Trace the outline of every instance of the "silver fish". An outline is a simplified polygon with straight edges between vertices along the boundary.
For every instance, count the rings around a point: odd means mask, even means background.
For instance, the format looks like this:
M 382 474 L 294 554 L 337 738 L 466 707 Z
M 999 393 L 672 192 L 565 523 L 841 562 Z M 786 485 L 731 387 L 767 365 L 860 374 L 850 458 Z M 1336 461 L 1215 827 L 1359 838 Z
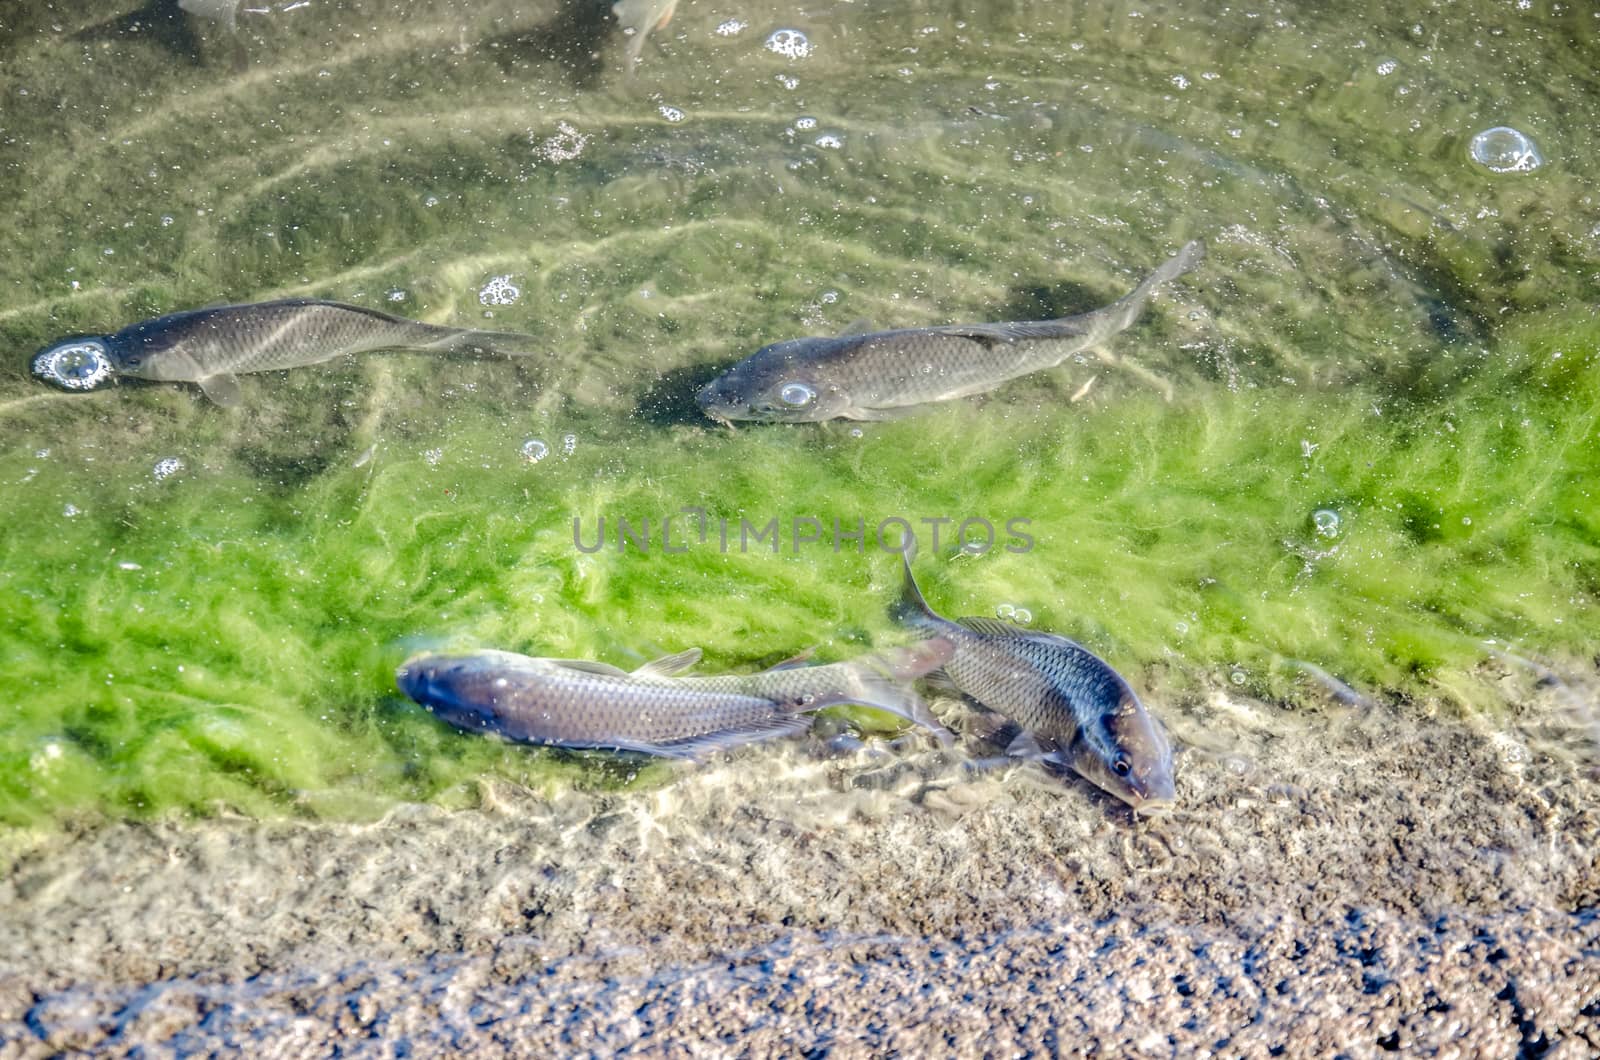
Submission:
M 1085 314 L 1053 320 L 892 330 L 832 338 L 808 337 L 767 345 L 719 376 L 697 393 L 697 403 L 706 415 L 716 421 L 812 422 L 838 418 L 875 421 L 900 415 L 917 406 L 987 392 L 1012 379 L 1055 366 L 1074 353 L 1097 346 L 1135 322 L 1155 288 L 1194 268 L 1204 257 L 1204 245 L 1197 241 L 1187 244 L 1121 300 Z
M 903 594 L 890 611 L 895 620 L 952 641 L 956 649 L 943 671 L 955 687 L 987 708 L 1019 724 L 1023 731 L 1007 751 L 1067 766 L 1138 811 L 1147 812 L 1168 806 L 1175 797 L 1171 749 L 1160 723 L 1149 715 L 1127 682 L 1105 662 L 1080 645 L 1064 637 L 984 618 L 943 619 L 928 606 L 914 580 L 908 555 L 905 560 Z
M 698 648 L 655 660 L 630 673 L 602 663 L 534 657 L 490 650 L 454 655 L 424 653 L 407 660 L 397 672 L 397 684 L 404 693 L 452 725 L 469 730 L 495 732 L 516 741 L 576 748 L 602 748 L 690 758 L 746 743 L 803 732 L 811 725 L 810 712 L 840 704 L 860 704 L 889 712 L 929 728 L 946 743 L 952 739 L 905 683 L 940 666 L 954 649 L 948 641 L 936 639 L 845 662 L 812 667 L 785 664 L 758 674 L 702 677 L 676 676 L 699 660 Z
M 342 356 L 386 349 L 518 355 L 529 354 L 534 340 L 528 335 L 453 328 L 427 324 L 360 307 L 313 299 L 294 299 L 250 304 L 230 305 L 180 312 L 133 324 L 113 334 L 64 338 L 34 355 L 32 374 L 67 390 L 92 390 L 120 376 L 150 380 L 196 383 L 218 405 L 238 404 L 237 374 L 317 365 Z

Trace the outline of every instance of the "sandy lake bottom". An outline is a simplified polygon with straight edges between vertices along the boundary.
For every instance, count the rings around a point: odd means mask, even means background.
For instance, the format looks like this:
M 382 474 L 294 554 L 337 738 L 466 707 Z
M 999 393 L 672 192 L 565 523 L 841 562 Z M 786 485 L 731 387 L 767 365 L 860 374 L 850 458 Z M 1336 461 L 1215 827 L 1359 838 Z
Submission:
M 840 1055 L 947 1052 L 1364 1056 L 1397 1050 L 1458 1055 L 1590 1056 L 1600 1045 L 1600 862 L 1593 736 L 1568 686 L 1527 690 L 1514 721 L 1503 728 L 1443 717 L 1409 721 L 1384 708 L 1339 705 L 1295 715 L 1219 690 L 1192 706 L 1209 723 L 1180 754 L 1179 811 L 1141 823 L 1085 786 L 1021 766 L 972 773 L 961 756 L 914 746 L 823 759 L 796 743 L 686 770 L 655 789 L 542 798 L 513 784 L 486 781 L 477 810 L 403 806 L 375 825 L 229 821 L 101 826 L 12 852 L 3 900 L 11 926 L 0 945 L 0 1055 L 24 1056 L 87 1048 L 152 1055 L 246 1049 L 253 1055 L 686 1054 L 733 1050 Z

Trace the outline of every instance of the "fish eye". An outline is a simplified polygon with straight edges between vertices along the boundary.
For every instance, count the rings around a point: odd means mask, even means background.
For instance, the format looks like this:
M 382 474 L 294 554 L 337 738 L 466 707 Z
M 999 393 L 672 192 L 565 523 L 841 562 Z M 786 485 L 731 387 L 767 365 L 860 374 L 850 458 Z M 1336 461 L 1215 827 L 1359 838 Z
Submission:
M 64 389 L 85 391 L 94 389 L 107 380 L 111 373 L 111 364 L 101 343 L 90 341 L 62 343 L 43 351 L 34 358 L 31 368 L 34 375 Z
M 1112 768 L 1114 773 L 1120 777 L 1127 777 L 1131 771 L 1131 764 L 1126 757 L 1119 757 L 1113 764 Z
M 811 387 L 801 382 L 791 382 L 782 386 L 779 392 L 779 397 L 782 402 L 792 407 L 802 407 L 811 403 L 816 397 L 816 391 Z

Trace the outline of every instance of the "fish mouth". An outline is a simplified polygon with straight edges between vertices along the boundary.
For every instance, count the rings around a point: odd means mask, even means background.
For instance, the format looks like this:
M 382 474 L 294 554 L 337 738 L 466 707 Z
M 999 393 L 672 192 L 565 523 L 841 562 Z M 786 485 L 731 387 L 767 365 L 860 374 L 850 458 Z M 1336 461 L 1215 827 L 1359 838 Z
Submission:
M 407 660 L 396 670 L 395 679 L 397 687 L 408 697 L 425 706 L 432 706 L 439 698 L 439 689 L 435 686 L 439 668 L 429 656 L 419 656 Z
M 1154 797 L 1127 801 L 1129 806 L 1134 815 L 1141 817 L 1164 817 L 1172 813 L 1175 808 L 1175 800 L 1171 797 Z

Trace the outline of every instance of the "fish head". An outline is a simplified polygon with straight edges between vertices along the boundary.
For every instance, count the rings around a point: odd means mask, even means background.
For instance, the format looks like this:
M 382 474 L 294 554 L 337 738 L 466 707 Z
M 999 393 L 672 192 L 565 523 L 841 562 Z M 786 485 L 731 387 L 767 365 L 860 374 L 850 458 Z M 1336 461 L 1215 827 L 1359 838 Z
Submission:
M 851 404 L 848 395 L 826 377 L 821 365 L 813 363 L 811 355 L 817 346 L 817 339 L 801 339 L 768 345 L 713 380 L 696 394 L 696 403 L 709 418 L 726 423 L 737 420 L 768 422 L 816 422 L 845 416 Z
M 61 340 L 39 351 L 31 361 L 31 371 L 34 376 L 62 389 L 72 391 L 88 391 L 102 387 L 112 380 L 117 370 L 110 348 L 103 338 L 96 336 L 79 336 Z
M 1116 706 L 1102 715 L 1093 726 L 1080 729 L 1069 747 L 1067 757 L 1073 769 L 1086 779 L 1126 803 L 1137 813 L 1159 812 L 1170 806 L 1175 798 L 1171 746 L 1159 722 L 1147 712 L 1131 689 L 1124 688 Z
M 502 672 L 493 666 L 499 653 L 478 652 L 461 655 L 423 653 L 407 659 L 396 671 L 396 684 L 402 692 L 447 723 L 472 731 L 497 731 L 499 727 L 498 707 L 507 683 Z

